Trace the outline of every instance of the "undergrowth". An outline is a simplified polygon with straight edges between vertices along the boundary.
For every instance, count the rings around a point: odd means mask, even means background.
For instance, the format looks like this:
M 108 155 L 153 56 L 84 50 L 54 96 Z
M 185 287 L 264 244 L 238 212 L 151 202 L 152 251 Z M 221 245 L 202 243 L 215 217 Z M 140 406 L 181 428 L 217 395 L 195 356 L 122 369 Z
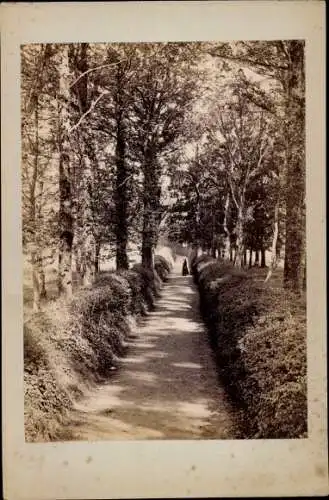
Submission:
M 92 289 L 79 289 L 70 301 L 59 299 L 48 304 L 41 312 L 34 314 L 24 325 L 24 375 L 25 397 L 25 435 L 27 441 L 39 441 L 60 440 L 69 411 L 73 406 L 74 400 L 80 397 L 86 389 L 109 378 L 119 359 L 126 353 L 128 336 L 131 332 L 131 320 L 135 320 L 153 308 L 163 282 L 167 279 L 171 267 L 162 256 L 155 258 L 155 270 L 148 270 L 138 265 L 126 271 L 100 273 Z
M 202 256 L 193 262 L 192 269 L 200 294 L 200 308 L 208 328 L 210 341 L 215 353 L 220 376 L 233 400 L 243 408 L 246 416 L 243 425 L 246 438 L 298 438 L 307 436 L 306 340 L 306 306 L 305 299 L 283 289 L 266 284 L 254 278 L 253 271 L 238 270 L 230 265 L 213 259 L 208 256 Z

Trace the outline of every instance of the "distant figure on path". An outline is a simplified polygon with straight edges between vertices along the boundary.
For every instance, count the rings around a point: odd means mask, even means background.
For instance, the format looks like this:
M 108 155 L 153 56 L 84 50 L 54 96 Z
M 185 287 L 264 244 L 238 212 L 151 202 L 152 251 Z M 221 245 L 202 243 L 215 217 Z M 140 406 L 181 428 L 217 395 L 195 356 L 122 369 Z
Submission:
M 187 259 L 185 258 L 182 269 L 182 275 L 185 276 L 189 274 L 188 266 L 187 263 Z

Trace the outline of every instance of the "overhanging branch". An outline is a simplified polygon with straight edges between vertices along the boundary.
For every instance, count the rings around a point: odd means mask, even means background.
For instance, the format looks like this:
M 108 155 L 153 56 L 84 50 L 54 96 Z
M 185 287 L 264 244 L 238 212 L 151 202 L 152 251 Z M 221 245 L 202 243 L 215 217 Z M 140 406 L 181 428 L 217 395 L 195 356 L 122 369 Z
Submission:
M 69 130 L 69 134 L 70 134 L 79 127 L 82 122 L 86 117 L 92 111 L 103 96 L 109 94 L 109 91 L 105 91 L 101 93 L 90 106 L 88 110 L 81 116 L 77 123 L 72 126 Z
M 101 70 L 99 69 L 109 68 L 120 64 L 128 60 L 126 57 L 125 59 L 123 59 L 114 63 L 97 66 L 98 67 L 88 69 L 88 70 L 80 74 L 78 78 L 71 84 L 69 88 L 71 88 L 78 83 L 78 81 L 86 75 L 94 71 Z

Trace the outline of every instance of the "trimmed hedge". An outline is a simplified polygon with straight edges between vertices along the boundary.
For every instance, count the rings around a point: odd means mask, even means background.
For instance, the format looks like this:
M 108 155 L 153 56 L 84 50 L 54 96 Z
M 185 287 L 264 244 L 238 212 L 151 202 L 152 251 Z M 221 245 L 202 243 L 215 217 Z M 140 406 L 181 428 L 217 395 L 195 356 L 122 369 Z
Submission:
M 272 288 L 254 280 L 252 273 L 242 271 L 207 256 L 201 256 L 193 261 L 192 271 L 200 292 L 200 309 L 208 329 L 211 344 L 214 350 L 220 375 L 230 395 L 245 410 L 244 435 L 249 438 L 298 438 L 307 436 L 306 340 L 306 308 L 303 300 L 284 290 Z
M 144 315 L 153 308 L 163 282 L 168 276 L 170 266 L 162 257 L 156 259 L 158 272 L 146 269 L 138 265 L 127 271 L 100 273 L 92 289 L 80 289 L 69 302 L 59 299 L 49 304 L 42 312 L 34 314 L 24 325 L 24 372 L 25 394 L 25 434 L 28 441 L 58 440 L 63 438 L 62 429 L 75 399 L 83 394 L 85 389 L 108 378 L 117 365 L 118 359 L 126 353 L 128 338 L 131 332 L 130 318 Z
M 156 271 L 158 275 L 162 281 L 167 281 L 169 275 L 172 269 L 172 264 L 167 261 L 163 256 L 159 255 L 158 255 L 156 256 L 155 257 L 154 266 Z

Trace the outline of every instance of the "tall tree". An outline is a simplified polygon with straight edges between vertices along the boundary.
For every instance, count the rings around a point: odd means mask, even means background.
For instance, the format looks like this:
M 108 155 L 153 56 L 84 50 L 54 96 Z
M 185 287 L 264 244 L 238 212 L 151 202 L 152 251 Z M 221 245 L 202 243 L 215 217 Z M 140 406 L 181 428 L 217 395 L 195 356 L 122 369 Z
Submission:
M 81 258 L 81 269 L 84 286 L 90 287 L 95 279 L 95 271 L 96 245 L 94 231 L 93 203 L 94 181 L 94 171 L 96 167 L 97 160 L 94 147 L 92 133 L 91 135 L 88 119 L 85 119 L 75 133 L 77 137 L 76 140 L 80 146 L 80 211 L 81 229 L 80 236 Z M 75 96 L 79 108 L 78 119 L 86 115 L 92 104 L 90 96 L 89 81 L 88 70 L 89 72 L 89 44 L 84 43 L 76 45 L 72 61 L 72 72 L 77 82 L 73 85 L 71 83 L 71 94 Z
M 235 229 L 237 254 L 236 252 L 236 263 L 240 268 L 243 264 L 243 258 L 245 247 L 245 239 L 246 201 L 247 191 L 253 178 L 258 175 L 264 167 L 264 159 L 271 146 L 266 129 L 266 122 L 262 112 L 258 113 L 253 109 L 250 106 L 237 88 L 235 92 L 235 102 L 225 106 L 218 110 L 219 116 L 218 128 L 221 134 L 224 139 L 220 146 L 219 151 L 221 160 L 225 166 L 225 173 L 226 175 L 231 197 L 237 211 L 237 216 Z
M 113 57 L 117 63 L 114 76 L 115 84 L 115 88 L 113 97 L 114 105 L 115 141 L 115 162 L 116 168 L 115 191 L 116 217 L 115 227 L 116 243 L 116 265 L 117 269 L 128 269 L 129 263 L 127 252 L 129 229 L 128 225 L 129 215 L 129 189 L 130 185 L 131 171 L 127 157 L 127 144 L 128 126 L 127 122 L 131 103 L 131 64 L 132 53 L 128 54 L 127 60 L 127 51 L 119 53 L 116 52 Z
M 292 41 L 282 42 L 281 53 L 285 55 L 287 68 L 283 84 L 285 95 L 285 105 L 286 109 L 285 118 L 286 148 L 286 176 L 285 191 L 286 213 L 286 230 L 284 276 L 285 286 L 294 290 L 300 290 L 305 286 L 306 260 L 305 193 L 305 86 L 304 63 L 304 41 Z
M 94 83 L 108 91 L 108 98 L 100 103 L 98 115 L 93 126 L 95 132 L 100 133 L 105 137 L 111 147 L 112 158 L 111 163 L 114 168 L 113 173 L 115 211 L 113 212 L 114 219 L 108 222 L 110 226 L 114 225 L 114 229 L 116 241 L 116 269 L 127 269 L 129 264 L 127 252 L 128 251 L 129 229 L 134 186 L 132 181 L 136 170 L 132 164 L 130 129 L 134 125 L 130 122 L 133 100 L 134 86 L 139 80 L 139 62 L 136 53 L 136 47 L 132 44 L 111 44 L 103 49 L 103 71 L 93 76 Z
M 23 247 L 29 246 L 32 271 L 33 295 L 33 309 L 37 311 L 41 306 L 41 299 L 46 296 L 46 285 L 44 265 L 46 260 L 43 251 L 47 246 L 54 244 L 54 213 L 52 207 L 52 203 L 55 199 L 51 176 L 49 172 L 50 159 L 54 151 L 54 141 L 52 136 L 45 138 L 45 123 L 49 121 L 49 116 L 46 112 L 51 108 L 51 98 L 53 94 L 53 88 L 49 80 L 54 77 L 53 67 L 50 63 L 52 50 L 50 45 L 42 45 L 24 46 L 21 53 L 22 81 L 22 110 L 22 183 Z
M 71 93 L 70 89 L 71 77 L 69 58 L 69 45 L 63 45 L 60 56 L 61 60 L 59 66 L 59 93 L 58 97 L 59 107 L 59 189 L 60 195 L 59 218 L 60 241 L 59 248 L 59 290 L 60 294 L 68 298 L 72 297 L 72 253 L 74 233 L 73 220 L 72 189 L 72 174 L 71 170 L 72 164 L 70 139 L 71 121 L 70 111 Z
M 160 217 L 161 175 L 162 171 L 160 159 L 173 145 L 183 130 L 185 113 L 191 104 L 191 100 L 195 89 L 195 79 L 193 82 L 193 68 L 190 55 L 182 44 L 146 44 L 140 47 L 141 59 L 141 66 L 140 83 L 135 90 L 134 115 L 134 124 L 136 143 L 137 147 L 136 152 L 140 162 L 143 175 L 143 218 L 142 241 L 142 264 L 146 267 L 153 268 L 153 254 L 157 240 Z
M 304 40 L 283 40 L 281 41 L 253 42 L 239 42 L 207 45 L 206 51 L 212 55 L 240 67 L 249 67 L 257 73 L 278 83 L 274 91 L 262 91 L 254 85 L 249 82 L 245 89 L 249 98 L 258 106 L 271 113 L 276 113 L 281 120 L 281 127 L 285 141 L 285 155 L 282 189 L 286 212 L 284 282 L 285 286 L 298 292 L 305 284 L 306 267 L 305 228 L 305 85 Z

